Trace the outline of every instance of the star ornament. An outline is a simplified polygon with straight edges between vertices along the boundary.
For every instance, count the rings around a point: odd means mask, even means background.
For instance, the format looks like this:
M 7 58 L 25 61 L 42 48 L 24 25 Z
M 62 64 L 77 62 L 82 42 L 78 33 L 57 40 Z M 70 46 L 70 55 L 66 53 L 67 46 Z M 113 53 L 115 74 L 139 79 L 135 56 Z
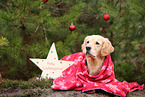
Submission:
M 55 44 L 53 43 L 48 54 L 47 58 L 45 59 L 34 59 L 30 58 L 30 60 L 38 66 L 42 71 L 41 77 L 44 78 L 52 78 L 54 79 L 61 76 L 62 75 L 62 71 L 64 70 L 73 64 L 74 64 L 74 61 L 66 61 L 58 60 L 58 56 L 56 51 Z

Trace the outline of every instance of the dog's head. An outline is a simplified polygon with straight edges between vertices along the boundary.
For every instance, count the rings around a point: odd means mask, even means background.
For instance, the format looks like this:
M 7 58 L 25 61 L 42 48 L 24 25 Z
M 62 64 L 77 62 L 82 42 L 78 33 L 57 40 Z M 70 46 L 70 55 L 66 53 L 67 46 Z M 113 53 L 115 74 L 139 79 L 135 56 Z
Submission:
M 82 49 L 83 53 L 85 53 L 87 55 L 95 57 L 98 56 L 106 56 L 114 51 L 114 48 L 111 43 L 108 39 L 103 37 L 99 35 L 94 35 L 90 36 L 87 36 L 85 39 L 83 44 L 82 45 Z

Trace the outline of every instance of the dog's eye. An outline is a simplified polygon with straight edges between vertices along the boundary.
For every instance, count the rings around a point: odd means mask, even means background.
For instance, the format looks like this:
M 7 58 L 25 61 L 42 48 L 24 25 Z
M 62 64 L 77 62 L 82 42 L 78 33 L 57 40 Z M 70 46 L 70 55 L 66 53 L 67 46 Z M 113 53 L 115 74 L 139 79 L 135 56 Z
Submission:
M 100 45 L 98 44 L 100 43 L 96 42 L 97 45 Z
M 89 43 L 89 41 L 86 42 Z

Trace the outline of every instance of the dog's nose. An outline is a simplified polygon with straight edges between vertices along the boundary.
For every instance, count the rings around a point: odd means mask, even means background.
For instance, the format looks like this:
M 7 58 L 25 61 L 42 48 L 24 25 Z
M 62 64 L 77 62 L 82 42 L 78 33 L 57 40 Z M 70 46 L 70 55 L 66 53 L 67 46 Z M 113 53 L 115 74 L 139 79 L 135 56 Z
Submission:
M 89 51 L 90 51 L 91 47 L 86 47 L 86 50 Z

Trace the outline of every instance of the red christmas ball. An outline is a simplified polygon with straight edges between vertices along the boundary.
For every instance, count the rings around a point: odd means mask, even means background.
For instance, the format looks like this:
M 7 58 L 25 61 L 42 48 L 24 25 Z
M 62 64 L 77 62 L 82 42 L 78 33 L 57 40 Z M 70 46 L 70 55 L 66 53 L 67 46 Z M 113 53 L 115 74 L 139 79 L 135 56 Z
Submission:
M 104 20 L 107 21 L 111 18 L 110 17 L 108 14 L 105 14 L 103 17 Z
M 75 30 L 75 27 L 72 23 L 69 27 L 70 32 L 71 31 Z
M 45 3 L 49 0 L 43 0 L 44 4 Z

